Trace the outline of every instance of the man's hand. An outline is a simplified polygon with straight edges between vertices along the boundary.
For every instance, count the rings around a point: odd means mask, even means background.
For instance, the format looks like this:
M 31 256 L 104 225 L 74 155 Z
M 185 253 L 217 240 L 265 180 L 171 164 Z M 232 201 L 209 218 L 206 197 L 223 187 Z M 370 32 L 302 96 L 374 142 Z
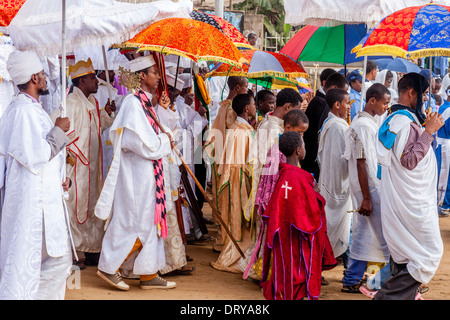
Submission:
M 68 191 L 70 187 L 71 182 L 70 178 L 66 178 L 65 182 L 62 183 L 62 186 L 64 191 Z
M 60 128 L 65 132 L 67 132 L 70 128 L 70 122 L 69 118 L 65 117 L 66 118 L 57 117 L 55 121 L 55 126 L 59 127 Z
M 360 207 L 358 213 L 364 216 L 370 216 L 370 215 L 372 211 L 372 204 L 371 199 L 364 199 L 362 202 Z
M 200 105 L 198 111 L 198 112 L 202 117 L 207 113 L 207 109 L 202 105 Z
M 159 100 L 159 105 L 166 109 L 168 108 L 171 102 L 170 99 L 165 91 L 163 91 Z
M 426 120 L 425 125 L 425 131 L 431 135 L 432 135 L 440 129 L 445 123 L 443 118 L 441 114 L 435 112 L 431 113 L 430 113 Z
M 116 107 L 115 102 L 113 99 L 112 103 L 108 97 L 108 100 L 105 106 L 105 111 L 109 114 L 107 115 L 111 115 L 111 114 L 116 111 Z

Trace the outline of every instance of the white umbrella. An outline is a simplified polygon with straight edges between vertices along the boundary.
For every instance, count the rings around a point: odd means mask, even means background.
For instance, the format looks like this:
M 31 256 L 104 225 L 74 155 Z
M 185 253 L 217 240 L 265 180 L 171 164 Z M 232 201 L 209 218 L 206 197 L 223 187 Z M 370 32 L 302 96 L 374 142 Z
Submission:
M 342 0 L 284 0 L 285 18 L 285 23 L 295 26 L 306 25 L 310 24 L 318 26 L 326 25 L 351 24 L 365 23 L 371 26 L 390 14 L 396 11 L 407 7 L 423 5 L 429 3 L 430 0 L 361 0 L 354 1 Z M 450 0 L 435 0 L 434 3 L 450 5 Z
M 116 43 L 120 43 L 129 39 L 154 21 L 169 17 L 188 17 L 193 7 L 191 0 L 184 0 L 177 2 L 167 1 L 160 1 L 136 4 L 119 2 L 111 0 L 48 0 L 44 1 L 38 0 L 27 0 L 13 19 L 8 27 L 8 32 L 16 48 L 20 50 L 29 50 L 34 51 L 41 56 L 47 56 L 57 54 L 62 54 L 62 70 L 65 70 L 65 60 L 66 52 L 72 52 L 76 49 L 88 46 L 109 46 Z M 63 75 L 62 80 L 63 87 L 62 104 L 63 114 L 65 111 L 65 78 Z

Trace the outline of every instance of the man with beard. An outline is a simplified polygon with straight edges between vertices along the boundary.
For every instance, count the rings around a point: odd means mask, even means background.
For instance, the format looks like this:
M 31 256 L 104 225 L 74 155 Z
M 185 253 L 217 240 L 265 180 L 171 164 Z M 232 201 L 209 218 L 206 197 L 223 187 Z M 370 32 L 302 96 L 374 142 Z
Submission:
M 68 135 L 69 139 L 66 171 L 74 186 L 69 193 L 68 208 L 75 246 L 77 250 L 79 268 L 84 268 L 84 264 L 89 265 L 97 265 L 104 232 L 104 222 L 94 216 L 94 208 L 100 193 L 103 183 L 102 138 L 101 133 L 112 125 L 114 119 L 110 116 L 116 107 L 108 102 L 103 111 L 94 95 L 98 89 L 98 82 L 91 60 L 86 61 L 80 61 L 68 69 L 74 86 L 73 91 L 67 98 L 67 116 L 72 123 Z M 55 110 L 52 114 L 52 119 L 56 118 L 61 110 Z
M 70 124 L 69 119 L 57 117 L 54 124 L 39 102 L 39 96 L 47 94 L 46 76 L 37 55 L 32 52 L 15 51 L 8 59 L 8 71 L 14 83 L 19 88 L 19 94 L 15 96 L 0 120 L 0 214 L 1 218 L 0 283 L 0 299 L 28 299 L 64 299 L 66 280 L 70 274 L 71 264 L 71 247 L 69 222 L 63 201 L 63 188 L 66 192 L 69 185 L 68 180 L 64 181 L 63 166 L 65 159 L 64 148 L 69 141 L 65 133 L 69 130 Z

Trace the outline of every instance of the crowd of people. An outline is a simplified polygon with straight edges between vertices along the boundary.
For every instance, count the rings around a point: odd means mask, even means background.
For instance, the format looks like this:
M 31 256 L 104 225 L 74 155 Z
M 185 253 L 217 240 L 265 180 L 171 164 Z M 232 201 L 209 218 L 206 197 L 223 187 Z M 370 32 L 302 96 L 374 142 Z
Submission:
M 70 88 L 64 108 L 44 108 L 43 101 L 50 93 L 47 68 L 34 52 L 11 51 L 6 66 L 16 90 L 0 119 L 0 299 L 65 299 L 66 280 L 75 267 L 97 266 L 97 275 L 118 290 L 130 290 L 126 279 L 138 279 L 141 289 L 174 289 L 177 283 L 166 279 L 169 274 L 192 274 L 196 269 L 188 264 L 194 259 L 186 254 L 186 244 L 211 240 L 218 259 L 211 262 L 211 268 L 239 274 L 258 283 L 266 300 L 319 299 L 322 285 L 328 285 L 325 272 L 343 263 L 342 293 L 364 294 L 371 299 L 421 299 L 441 260 L 443 249 L 438 220 L 450 213 L 450 192 L 447 188 L 450 163 L 447 147 L 450 135 L 447 131 L 450 90 L 440 78 L 429 77 L 429 72 L 400 74 L 387 70 L 379 71 L 375 62 L 368 61 L 366 75 L 358 69 L 349 72 L 326 69 L 321 72 L 319 91 L 302 93 L 293 88 L 271 90 L 254 85 L 245 76 L 207 77 L 208 66 L 162 56 L 154 52 L 128 53 L 129 77 L 136 82 L 133 88 L 120 84 L 116 72 L 95 69 L 90 59 L 73 62 L 68 70 Z M 202 214 L 206 201 L 214 206 L 212 221 Z M 216 238 L 209 237 L 207 224 L 219 227 Z

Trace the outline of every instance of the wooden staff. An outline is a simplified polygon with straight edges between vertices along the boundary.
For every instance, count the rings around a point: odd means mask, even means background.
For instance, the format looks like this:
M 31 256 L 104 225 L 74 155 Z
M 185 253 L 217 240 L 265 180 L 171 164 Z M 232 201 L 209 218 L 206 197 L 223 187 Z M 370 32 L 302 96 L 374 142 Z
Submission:
M 226 224 L 223 220 L 220 214 L 215 207 L 213 203 L 209 198 L 204 189 L 191 170 L 183 158 L 179 150 L 175 146 L 172 140 L 170 141 L 172 148 L 176 153 L 182 162 L 183 165 L 191 176 L 195 182 L 197 186 L 204 196 L 213 211 L 212 211 L 222 225 L 241 256 L 241 257 L 245 259 L 245 256 L 243 252 L 232 235 Z M 168 134 L 163 128 L 161 124 L 154 113 L 153 110 L 149 110 L 151 116 L 160 129 L 162 133 Z

